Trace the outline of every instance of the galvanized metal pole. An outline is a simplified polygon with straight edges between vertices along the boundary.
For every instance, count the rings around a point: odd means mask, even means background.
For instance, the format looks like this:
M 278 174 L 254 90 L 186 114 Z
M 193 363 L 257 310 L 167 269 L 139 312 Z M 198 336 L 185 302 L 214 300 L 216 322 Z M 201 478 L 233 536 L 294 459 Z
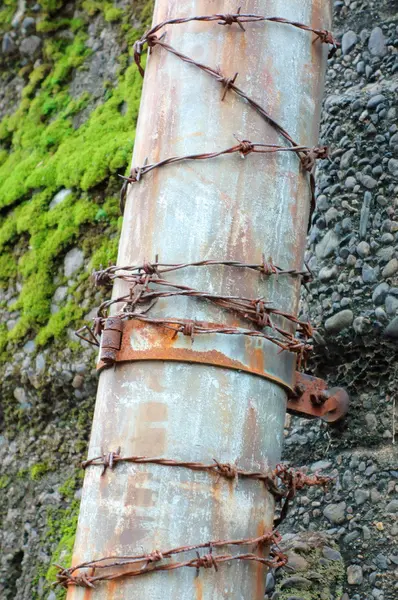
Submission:
M 137 264 L 157 256 L 166 263 L 213 258 L 260 262 L 262 253 L 284 268 L 302 268 L 310 199 L 308 179 L 294 153 L 251 156 L 242 161 L 237 154 L 203 162 L 188 162 L 155 170 L 129 191 L 117 264 Z M 213 458 L 249 469 L 273 467 L 281 457 L 286 400 L 284 388 L 258 376 L 213 366 L 160 361 L 119 364 L 101 373 L 89 452 L 89 457 L 121 447 L 123 455 L 144 455 L 210 463 Z M 124 555 L 217 539 L 238 539 L 259 535 L 273 527 L 274 499 L 258 481 L 244 481 L 236 485 L 203 473 L 152 465 L 121 464 L 101 478 L 101 469 L 89 468 L 85 478 L 73 564 L 111 554 Z M 167 42 L 200 62 L 220 68 L 227 77 L 239 71 L 239 85 L 266 108 L 300 144 L 316 146 L 327 46 L 314 42 L 310 33 L 277 23 L 248 23 L 245 33 L 236 25 L 222 28 L 215 23 L 191 23 L 167 27 Z M 278 135 L 243 101 L 231 93 L 221 102 L 221 89 L 211 77 L 157 47 L 153 50 L 147 66 L 133 160 L 135 166 L 169 157 L 224 149 L 234 144 L 233 134 L 257 142 L 282 143 Z M 215 570 L 202 570 L 198 578 L 192 568 L 100 584 L 93 590 L 70 586 L 67 600 L 144 598 L 148 600 L 237 599 L 263 599 L 265 574 L 263 566 L 236 562 Z M 173 281 L 220 293 L 266 298 L 285 310 L 298 313 L 299 281 L 286 277 L 262 279 L 258 273 L 222 267 L 183 270 L 173 274 Z M 279 16 L 320 28 L 331 27 L 331 0 L 247 0 L 243 12 Z M 249 362 L 260 361 L 272 373 L 289 382 L 295 369 L 294 357 L 269 343 L 250 343 L 242 337 L 221 336 L 225 345 L 234 344 L 234 352 Z M 159 300 L 153 314 L 236 324 L 245 323 L 215 306 L 190 298 Z M 211 0 L 157 0 L 154 23 L 173 17 L 236 12 L 236 0 L 215 3 Z M 207 340 L 206 351 L 210 351 L 212 342 Z

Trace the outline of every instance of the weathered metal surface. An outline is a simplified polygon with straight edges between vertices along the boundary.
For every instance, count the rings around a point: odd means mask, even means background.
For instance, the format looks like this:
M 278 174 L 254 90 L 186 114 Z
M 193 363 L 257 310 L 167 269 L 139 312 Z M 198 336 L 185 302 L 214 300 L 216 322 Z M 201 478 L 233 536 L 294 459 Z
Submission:
M 296 372 L 296 376 L 294 389 L 294 393 L 290 395 L 287 405 L 287 409 L 289 413 L 308 418 L 320 418 L 325 421 L 330 423 L 339 421 L 345 416 L 348 410 L 349 397 L 346 391 L 342 388 L 332 388 L 328 389 L 326 381 L 322 379 Z
M 231 338 L 221 334 L 210 334 L 203 336 L 197 336 L 193 341 L 188 337 L 180 335 L 176 336 L 173 330 L 137 321 L 125 321 L 122 342 L 114 356 L 114 360 L 118 362 L 135 361 L 156 361 L 163 360 L 204 364 L 251 373 L 275 382 L 288 392 L 294 392 L 294 372 L 291 367 L 295 357 L 290 354 L 283 363 L 285 367 L 282 378 L 275 374 L 276 369 L 280 374 L 279 356 L 273 356 L 274 361 L 267 362 L 268 355 L 264 348 L 266 341 L 260 338 L 249 338 L 244 345 L 238 335 Z M 97 366 L 100 370 L 106 366 L 107 360 L 100 360 Z M 104 330 L 101 341 L 100 359 L 103 351 Z M 105 340 L 106 348 L 110 344 Z
M 113 363 L 121 346 L 123 333 L 124 323 L 119 317 L 110 317 L 106 319 L 101 338 L 99 357 L 100 361 L 104 364 Z
M 310 196 L 307 177 L 292 152 L 269 156 L 252 155 L 248 161 L 232 155 L 228 160 L 188 163 L 158 169 L 131 190 L 127 199 L 118 263 L 129 264 L 158 257 L 165 262 L 195 261 L 215 256 L 246 261 L 260 260 L 263 252 L 284 268 L 302 269 Z M 199 364 L 142 361 L 122 364 L 101 372 L 89 453 L 91 457 L 120 446 L 124 454 L 171 457 L 182 460 L 235 462 L 250 470 L 272 467 L 280 460 L 287 393 L 281 387 L 251 374 Z M 73 564 L 111 554 L 127 554 L 194 543 L 199 539 L 236 538 L 259 535 L 272 527 L 274 500 L 256 481 L 234 488 L 232 483 L 221 480 L 210 485 L 206 474 L 169 470 L 158 465 L 122 465 L 102 478 L 97 468 L 86 472 Z M 204 23 L 191 23 L 167 29 L 167 38 L 173 46 L 207 64 L 218 65 L 226 75 L 239 71 L 239 84 L 262 103 L 302 145 L 316 145 L 327 48 L 315 43 L 311 34 L 272 22 L 247 25 L 245 33 L 236 26 L 225 27 Z M 150 57 L 146 72 L 133 163 L 156 162 L 165 156 L 182 155 L 230 146 L 233 133 L 242 139 L 263 139 L 268 143 L 280 143 L 278 135 L 246 103 L 230 94 L 220 103 L 222 92 L 211 78 L 155 47 Z M 117 600 L 143 597 L 147 600 L 214 600 L 263 599 L 264 589 L 264 567 L 233 563 L 217 572 L 205 570 L 197 579 L 190 570 L 142 576 L 131 581 L 103 583 L 94 590 L 70 588 L 67 600 Z M 297 314 L 299 282 L 280 278 L 263 280 L 256 273 L 235 271 L 221 266 L 210 270 L 192 269 L 191 286 L 221 293 L 258 297 L 264 295 L 282 309 Z M 330 29 L 331 1 L 325 0 L 247 0 L 245 11 L 279 16 Z M 217 307 L 187 297 L 160 300 L 155 308 L 158 315 L 240 325 L 240 320 Z M 214 0 L 158 0 L 154 19 L 155 23 L 175 15 L 210 14 L 216 9 Z M 278 377 L 285 377 L 288 355 L 266 343 L 267 364 L 274 360 Z M 235 12 L 236 0 L 223 1 L 223 11 Z M 120 281 L 113 292 L 120 295 L 127 289 Z M 183 272 L 176 273 L 175 280 L 184 283 Z M 240 353 L 244 356 L 246 340 L 242 339 Z

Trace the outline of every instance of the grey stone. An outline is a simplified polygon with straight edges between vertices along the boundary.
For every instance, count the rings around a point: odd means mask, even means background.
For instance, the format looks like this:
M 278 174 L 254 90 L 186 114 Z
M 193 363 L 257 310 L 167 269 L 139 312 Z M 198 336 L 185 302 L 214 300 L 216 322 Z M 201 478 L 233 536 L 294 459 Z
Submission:
M 322 549 L 322 553 L 325 558 L 332 561 L 343 561 L 342 556 L 338 551 L 331 548 L 327 546 L 326 546 Z
M 36 366 L 36 371 L 37 373 L 41 373 L 44 371 L 46 363 L 44 355 L 41 353 L 37 355 L 35 364 Z
M 16 45 L 14 41 L 9 33 L 5 33 L 2 40 L 2 44 L 1 48 L 2 54 L 7 55 L 14 53 L 16 49 Z
M 379 258 L 379 262 L 384 263 L 388 263 L 392 258 L 394 254 L 394 249 L 391 245 L 387 247 L 383 247 L 378 249 L 375 255 Z
M 379 306 L 383 304 L 389 291 L 390 287 L 386 282 L 381 282 L 375 289 L 372 295 L 372 299 L 373 303 L 377 306 Z
M 365 419 L 367 426 L 368 429 L 373 431 L 373 430 L 377 429 L 377 424 L 378 424 L 376 416 L 374 413 L 368 412 L 370 413 L 366 413 L 365 418 Z
M 325 195 L 321 195 L 317 197 L 316 204 L 317 210 L 324 212 L 328 210 L 329 206 L 329 204 L 326 196 Z
M 345 186 L 346 188 L 351 190 L 354 189 L 357 183 L 356 177 L 350 176 L 346 178 L 345 182 Z
M 14 397 L 21 405 L 25 405 L 27 402 L 27 396 L 25 391 L 24 388 L 20 387 L 18 387 L 14 389 L 13 393 Z
M 333 267 L 325 267 L 321 268 L 319 272 L 318 277 L 321 282 L 325 282 L 337 278 L 338 274 L 338 269 L 336 265 L 331 266 Z
M 13 319 L 8 319 L 6 324 L 8 331 L 11 331 L 16 325 L 17 324 L 17 320 Z
M 312 586 L 312 582 L 308 579 L 298 576 L 293 576 L 283 580 L 281 584 L 281 589 L 285 589 L 294 588 L 298 589 L 309 590 Z
M 372 177 L 369 175 L 362 175 L 360 180 L 363 186 L 370 190 L 373 190 L 377 185 L 377 180 L 376 180 Z
M 387 52 L 386 43 L 384 35 L 382 29 L 379 27 L 375 27 L 372 31 L 369 38 L 368 46 L 370 53 L 374 56 L 378 56 L 383 57 Z
M 354 331 L 358 334 L 362 334 L 365 330 L 366 325 L 369 323 L 369 320 L 364 317 L 360 316 L 356 317 L 353 323 L 353 327 Z
M 64 260 L 64 273 L 67 278 L 69 278 L 77 271 L 83 266 L 84 260 L 84 254 L 79 248 L 75 247 L 66 254 Z
M 362 527 L 363 536 L 364 540 L 368 540 L 371 539 L 371 531 L 366 525 Z
M 388 319 L 385 309 L 380 306 L 378 306 L 375 310 L 375 314 L 378 320 L 379 319 L 381 321 L 388 321 Z
M 366 263 L 363 265 L 362 272 L 362 278 L 365 284 L 366 283 L 373 283 L 377 281 L 377 271 Z
M 382 277 L 385 278 L 390 278 L 398 272 L 398 261 L 396 258 L 392 258 L 383 269 L 382 273 Z
M 268 593 L 272 592 L 275 587 L 275 579 L 273 574 L 269 571 L 267 574 L 266 579 L 266 590 L 265 588 L 266 593 Z
M 341 223 L 341 225 L 343 229 L 345 232 L 349 232 L 352 231 L 353 228 L 352 223 L 352 219 L 348 217 L 345 217 Z
M 66 297 L 68 293 L 68 287 L 64 286 L 59 286 L 56 290 L 53 296 L 52 301 L 56 304 L 58 304 L 62 302 Z
M 323 514 L 331 523 L 336 524 L 342 524 L 345 520 L 345 516 L 346 502 L 341 502 L 336 504 L 330 504 L 325 507 Z
M 50 210 L 54 208 L 70 195 L 73 191 L 70 189 L 62 189 L 54 196 L 49 205 Z
M 357 246 L 356 250 L 357 250 L 358 255 L 362 258 L 363 258 L 367 257 L 370 253 L 370 246 L 367 242 L 363 241 L 361 241 Z
M 380 492 L 376 489 L 378 488 L 372 488 L 370 492 L 370 499 L 373 505 L 374 504 L 378 504 L 381 500 L 382 497 Z
M 386 299 L 385 300 L 385 308 L 387 315 L 391 316 L 395 316 L 397 312 L 398 308 L 398 298 L 392 295 L 387 295 Z
M 360 533 L 358 530 L 354 530 L 344 536 L 343 540 L 346 545 L 348 545 L 359 538 L 360 537 Z
M 345 329 L 351 325 L 353 321 L 354 317 L 353 312 L 348 309 L 341 311 L 330 317 L 325 321 L 325 330 L 330 333 L 337 333 Z
M 350 565 L 347 569 L 347 581 L 349 585 L 358 585 L 362 584 L 363 580 L 363 572 L 361 566 L 357 565 Z
M 315 253 L 318 259 L 323 259 L 328 257 L 332 255 L 339 245 L 339 237 L 333 230 L 329 230 L 325 235 L 321 241 L 316 245 Z
M 329 208 L 325 215 L 326 224 L 328 225 L 331 223 L 333 223 L 338 219 L 339 213 L 335 207 L 330 207 L 332 208 Z
M 341 44 L 342 51 L 343 55 L 349 54 L 356 44 L 358 40 L 358 38 L 355 32 L 351 30 L 348 30 L 343 36 Z
M 34 341 L 32 340 L 30 340 L 24 344 L 23 348 L 24 352 L 25 352 L 28 354 L 32 353 L 35 349 L 36 345 Z
M 19 48 L 21 53 L 25 56 L 29 57 L 31 59 L 35 58 L 39 53 L 42 44 L 42 40 L 36 35 L 32 35 L 24 39 L 21 43 Z
M 34 32 L 36 28 L 36 23 L 34 18 L 30 17 L 25 17 L 22 22 L 22 28 L 25 32 L 30 33 Z
M 342 155 L 340 163 L 340 168 L 342 169 L 346 169 L 351 165 L 353 157 L 354 157 L 356 153 L 355 149 L 350 149 Z
M 84 381 L 84 377 L 81 375 L 78 374 L 74 376 L 72 383 L 73 388 L 77 389 L 81 389 L 83 386 Z
M 320 460 L 312 464 L 310 468 L 311 472 L 315 472 L 328 469 L 332 467 L 332 463 L 329 461 L 324 460 Z
M 385 329 L 383 333 L 384 336 L 388 338 L 394 339 L 398 339 L 398 316 L 396 316 L 389 324 Z
M 354 495 L 356 503 L 359 506 L 365 503 L 369 498 L 369 491 L 365 490 L 359 488 L 355 490 Z
M 391 500 L 387 506 L 386 507 L 386 512 L 391 513 L 397 513 L 398 511 L 398 500 Z
M 387 100 L 385 96 L 381 94 L 377 94 L 377 95 L 372 96 L 369 100 L 366 107 L 371 109 L 375 108 L 381 103 Z
M 354 484 L 353 477 L 351 471 L 347 470 L 346 470 L 343 475 L 342 480 L 343 488 L 345 489 L 349 489 L 353 487 L 353 482 Z
M 377 567 L 381 570 L 387 570 L 388 568 L 388 566 L 387 557 L 380 553 L 375 557 L 374 561 Z
M 373 588 L 372 591 L 372 595 L 375 599 L 376 600 L 383 600 L 384 598 L 384 591 L 378 588 Z
M 394 242 L 394 238 L 393 234 L 389 233 L 385 233 L 381 236 L 380 240 L 382 244 L 387 245 L 391 244 Z
M 396 159 L 391 158 L 388 162 L 388 169 L 391 174 L 395 177 L 398 177 L 398 160 Z
M 367 228 L 370 214 L 370 210 L 371 206 L 372 196 L 369 192 L 365 192 L 360 214 L 359 235 L 362 240 L 366 235 Z

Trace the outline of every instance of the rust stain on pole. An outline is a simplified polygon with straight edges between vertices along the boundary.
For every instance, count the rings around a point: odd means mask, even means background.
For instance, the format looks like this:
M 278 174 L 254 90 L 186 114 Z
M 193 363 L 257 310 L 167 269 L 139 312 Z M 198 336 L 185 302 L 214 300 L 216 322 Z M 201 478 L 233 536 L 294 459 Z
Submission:
M 158 257 L 165 262 L 193 261 L 218 256 L 223 259 L 260 260 L 263 253 L 285 268 L 302 269 L 310 196 L 308 180 L 294 154 L 254 155 L 245 161 L 236 155 L 206 162 L 178 164 L 155 170 L 129 191 L 117 264 L 135 264 Z M 157 360 L 121 363 L 101 373 L 90 444 L 89 457 L 121 447 L 124 455 L 160 455 L 178 460 L 235 462 L 247 470 L 272 468 L 280 460 L 286 404 L 285 389 L 254 374 L 204 365 Z M 227 481 L 211 482 L 205 473 L 173 470 L 157 465 L 121 465 L 101 478 L 99 468 L 86 471 L 73 563 L 113 554 L 123 555 L 193 543 L 207 539 L 236 539 L 249 537 L 272 528 L 275 499 L 261 486 L 249 481 L 238 487 Z M 167 28 L 167 42 L 195 59 L 221 69 L 228 77 L 239 71 L 239 85 L 260 102 L 300 143 L 311 147 L 317 144 L 320 105 L 327 47 L 314 42 L 310 33 L 276 23 L 250 23 L 244 32 L 236 25 L 224 28 L 213 23 L 190 23 Z M 281 143 L 278 134 L 245 103 L 230 93 L 220 103 L 220 88 L 206 75 L 156 46 L 148 60 L 132 164 L 141 165 L 147 156 L 151 164 L 165 157 L 228 148 L 235 134 L 242 139 L 258 139 L 268 143 Z M 214 600 L 263 599 L 265 567 L 235 562 L 216 571 L 205 569 L 196 580 L 194 568 L 100 584 L 93 591 L 70 586 L 67 600 L 124 600 L 142 597 L 148 600 Z M 221 293 L 265 298 L 283 310 L 297 314 L 299 286 L 293 278 L 261 279 L 257 273 L 220 267 L 188 270 L 192 287 Z M 328 30 L 331 23 L 331 0 L 247 0 L 244 12 L 279 16 Z M 216 307 L 192 298 L 170 298 L 157 302 L 155 315 L 236 324 L 236 318 Z M 157 0 L 154 23 L 176 16 L 211 14 L 222 7 L 212 0 Z M 292 379 L 296 365 L 288 353 L 281 353 L 270 343 L 264 343 L 262 350 L 276 377 Z M 236 0 L 223 1 L 222 12 L 235 13 Z M 118 281 L 113 294 L 122 295 L 127 285 Z M 184 271 L 175 273 L 175 282 L 184 283 Z M 245 339 L 241 339 L 240 355 L 245 356 Z M 252 364 L 260 364 L 256 355 Z

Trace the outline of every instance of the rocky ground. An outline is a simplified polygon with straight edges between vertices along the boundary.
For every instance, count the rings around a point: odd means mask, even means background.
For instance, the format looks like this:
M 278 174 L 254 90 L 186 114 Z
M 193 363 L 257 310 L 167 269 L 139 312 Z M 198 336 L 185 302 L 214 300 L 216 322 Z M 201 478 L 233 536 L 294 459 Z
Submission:
M 96 380 L 93 351 L 75 342 L 72 331 L 100 300 L 87 278 L 91 269 L 114 259 L 119 226 L 116 173 L 127 167 L 134 139 L 134 126 L 141 84 L 129 68 L 132 41 L 150 15 L 150 3 L 43 0 L 39 2 L 6 0 L 0 7 L 0 273 L 0 347 L 2 352 L 0 418 L 0 513 L 1 519 L 0 596 L 6 600 L 53 600 L 64 596 L 50 587 L 54 574 L 53 562 L 68 562 L 73 542 L 81 487 L 80 460 L 85 454 L 95 398 Z M 308 291 L 303 292 L 302 311 L 318 326 L 315 355 L 309 369 L 332 384 L 346 387 L 352 397 L 349 417 L 335 428 L 320 422 L 287 417 L 284 460 L 332 475 L 336 481 L 326 492 L 316 487 L 298 496 L 282 529 L 290 566 L 267 577 L 267 596 L 273 600 L 394 600 L 398 593 L 398 454 L 396 448 L 396 411 L 398 315 L 398 122 L 397 118 L 398 58 L 398 4 L 397 0 L 362 1 L 335 1 L 335 27 L 343 48 L 329 61 L 321 138 L 330 148 L 330 159 L 319 164 L 317 201 L 305 259 L 315 278 Z M 13 174 L 11 183 L 3 184 L 2 173 Z M 105 127 L 110 118 L 114 129 Z

